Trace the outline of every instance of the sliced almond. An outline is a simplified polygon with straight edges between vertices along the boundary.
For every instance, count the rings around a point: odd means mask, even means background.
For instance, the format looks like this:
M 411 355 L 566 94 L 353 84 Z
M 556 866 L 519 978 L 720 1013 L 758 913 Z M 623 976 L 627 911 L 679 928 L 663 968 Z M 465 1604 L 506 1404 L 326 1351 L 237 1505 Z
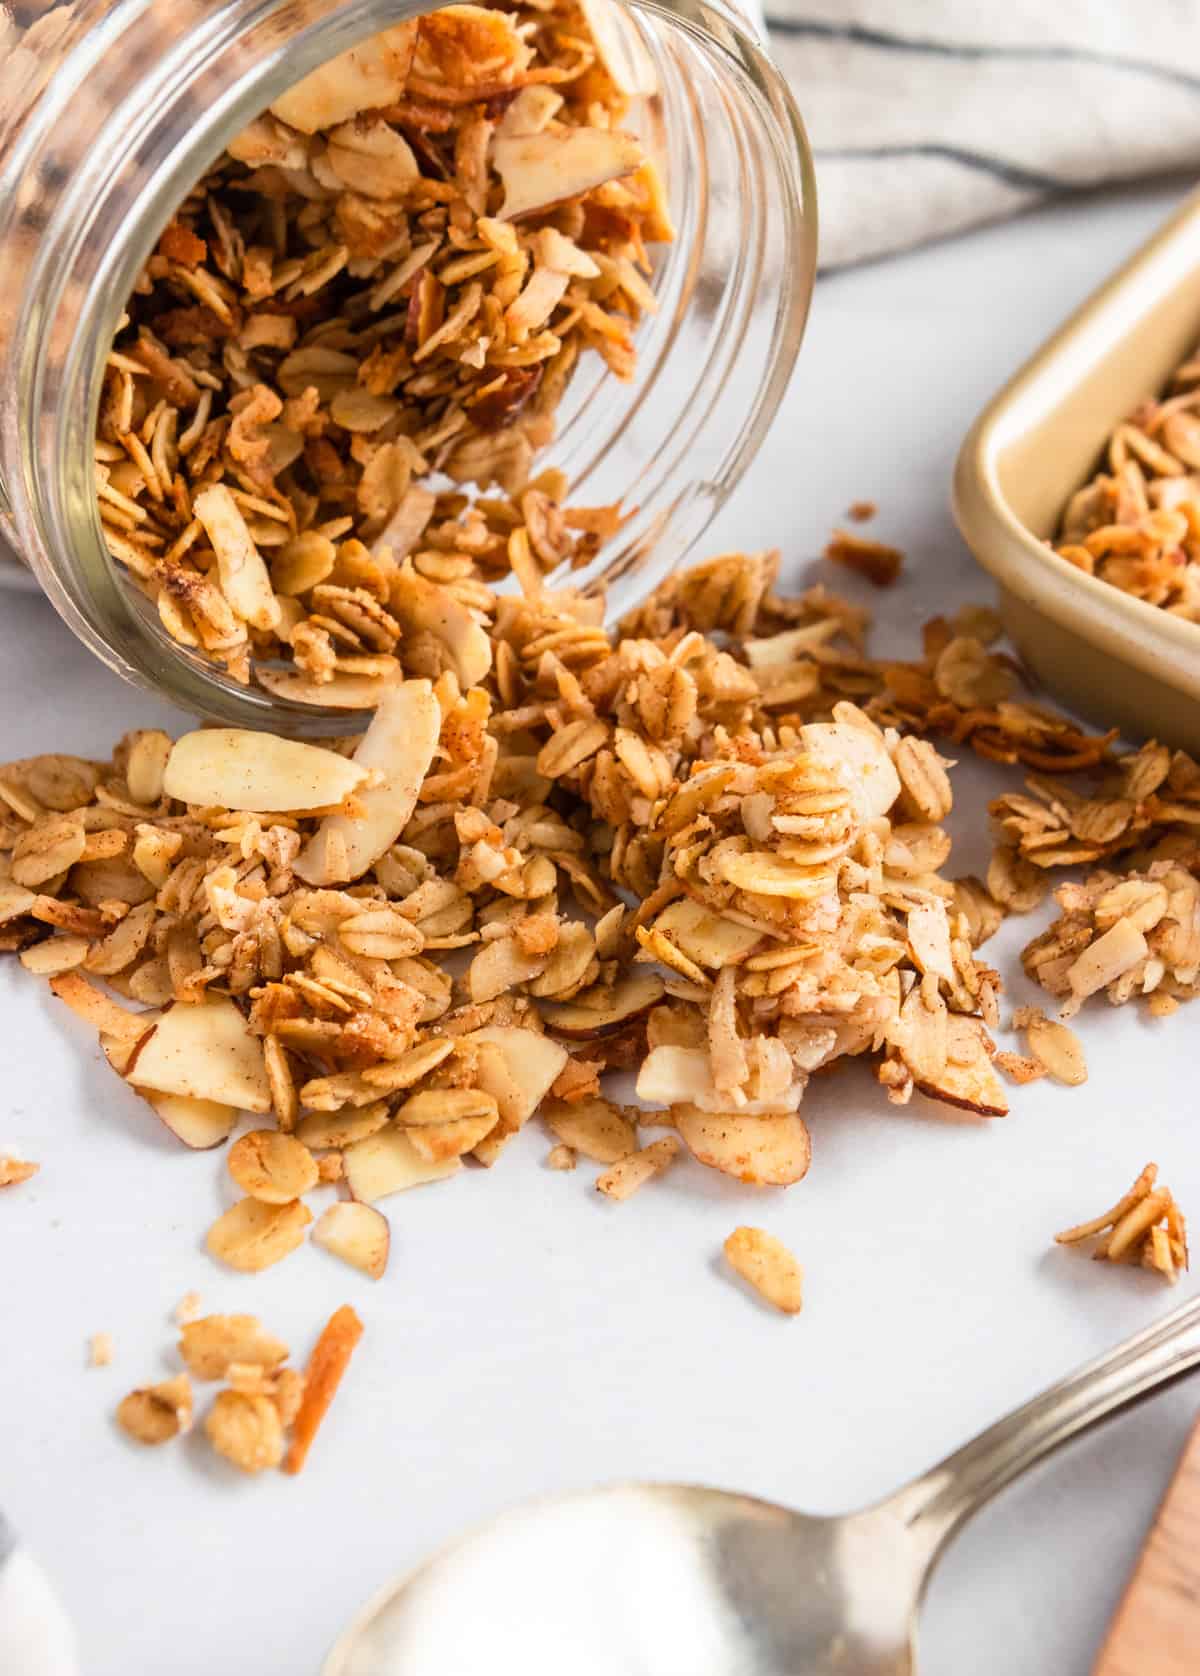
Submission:
M 345 1179 L 355 1199 L 368 1205 L 391 1194 L 447 1178 L 461 1169 L 461 1159 L 455 1158 L 435 1163 L 422 1158 L 402 1130 L 389 1128 L 349 1146 L 344 1153 Z
M 1102 935 L 1089 944 L 1067 970 L 1067 979 L 1074 996 L 1082 999 L 1107 986 L 1146 958 L 1149 948 L 1144 936 L 1128 918 L 1118 920 Z
M 390 1231 L 386 1217 L 372 1206 L 364 1203 L 342 1201 L 328 1207 L 317 1220 L 312 1233 L 312 1241 L 373 1279 L 380 1279 L 386 1270 L 390 1246 Z
M 393 614 L 409 634 L 428 634 L 443 647 L 447 665 L 454 672 L 464 693 L 483 682 L 492 669 L 492 647 L 488 634 L 471 613 L 449 590 L 431 583 L 407 564 L 393 577 L 390 600 Z
M 305 1229 L 312 1219 L 311 1213 L 306 1206 L 297 1201 L 282 1205 L 270 1205 L 253 1198 L 244 1198 L 225 1212 L 209 1230 L 206 1243 L 211 1254 L 240 1272 L 259 1272 L 282 1260 L 303 1242 Z
M 390 678 L 377 674 L 365 674 L 339 670 L 329 682 L 320 682 L 303 671 L 275 669 L 259 665 L 255 672 L 257 682 L 270 694 L 288 702 L 312 705 L 330 709 L 369 710 L 377 708 L 392 683 Z
M 481 1064 L 478 1076 L 479 1086 L 496 1100 L 502 1125 L 509 1132 L 520 1129 L 537 1110 L 568 1060 L 566 1050 L 546 1036 L 515 1026 L 488 1025 L 472 1033 L 467 1039 L 477 1045 L 491 1046 L 500 1054 L 504 1075 L 494 1080 L 485 1059 Z
M 338 805 L 366 779 L 366 770 L 332 751 L 266 733 L 234 729 L 202 729 L 182 736 L 175 742 L 164 775 L 165 795 L 190 804 L 256 812 L 283 812 Z
M 642 1063 L 636 1085 L 638 1097 L 653 1106 L 673 1106 L 682 1102 L 722 1115 L 730 1111 L 730 1095 L 716 1084 L 713 1077 L 711 1056 L 707 1049 L 667 1044 L 653 1048 Z M 783 1092 L 769 1100 L 747 1100 L 736 1107 L 739 1113 L 748 1116 L 776 1115 L 796 1110 L 804 1088 L 802 1081 L 796 1078 Z
M 540 1008 L 542 1018 L 550 1029 L 571 1040 L 594 1039 L 620 1030 L 633 1019 L 647 1012 L 661 1000 L 665 992 L 662 979 L 656 973 L 636 972 L 623 980 L 597 1005 L 590 1004 L 587 994 L 565 1003 L 543 1003 Z
M 167 1128 L 188 1147 L 197 1150 L 207 1150 L 222 1144 L 227 1140 L 237 1120 L 237 1108 L 208 1099 L 146 1090 L 144 1098 Z
M 364 111 L 395 104 L 403 97 L 416 43 L 418 24 L 416 19 L 395 24 L 320 66 L 274 101 L 270 111 L 284 122 L 308 135 L 344 122 Z
M 767 1118 L 712 1114 L 686 1104 L 672 1107 L 674 1122 L 687 1145 L 699 1161 L 751 1185 L 788 1186 L 800 1180 L 807 1172 L 811 1158 L 811 1148 L 807 1127 L 797 1115 Z
M 736 923 L 687 898 L 681 898 L 669 905 L 654 921 L 654 930 L 667 937 L 694 963 L 713 970 L 739 964 L 758 948 L 763 941 L 762 934 L 753 928 Z
M 81 935 L 65 934 L 47 939 L 21 951 L 19 958 L 23 967 L 35 975 L 51 977 L 73 970 L 81 965 L 91 946 L 89 939 Z
M 1024 1023 L 1030 1051 L 1051 1077 L 1067 1086 L 1078 1086 L 1086 1082 L 1088 1073 L 1083 1047 L 1075 1033 L 1062 1023 L 1048 1018 L 1035 1010 Z
M 266 1204 L 285 1205 L 311 1191 L 318 1181 L 317 1165 L 308 1149 L 298 1138 L 272 1130 L 253 1130 L 241 1136 L 230 1150 L 227 1160 L 228 1171 L 243 1193 Z
M 603 1098 L 592 1098 L 570 1104 L 557 1100 L 548 1102 L 544 1112 L 546 1122 L 556 1137 L 569 1148 L 597 1162 L 610 1164 L 637 1150 L 637 1136 L 634 1126 L 611 1101 Z
M 869 820 L 888 813 L 902 792 L 900 778 L 880 733 L 845 722 L 810 723 L 799 730 L 804 749 L 823 764 L 839 770 L 855 803 L 860 819 Z
M 162 1014 L 125 1076 L 133 1086 L 160 1094 L 182 1095 L 262 1114 L 271 1111 L 271 1094 L 260 1040 L 251 1033 L 248 1023 L 234 1003 L 226 997 L 211 995 L 199 1004 L 174 1004 Z
M 505 197 L 499 213 L 501 219 L 511 221 L 587 192 L 608 181 L 633 173 L 645 159 L 642 147 L 632 136 L 614 131 L 584 127 L 564 127 L 560 129 L 494 139 L 491 159 L 505 186 Z
M 413 812 L 424 779 L 436 753 L 442 717 L 430 681 L 412 679 L 388 690 L 355 752 L 354 763 L 359 769 L 380 775 L 379 780 L 358 794 L 360 809 L 353 819 L 341 814 L 327 816 L 295 862 L 295 872 L 312 886 L 326 886 L 357 879 L 398 839 Z
M 741 1226 L 728 1236 L 723 1248 L 730 1266 L 767 1301 L 783 1313 L 796 1315 L 802 1308 L 802 1270 L 794 1256 L 782 1242 L 759 1228 Z

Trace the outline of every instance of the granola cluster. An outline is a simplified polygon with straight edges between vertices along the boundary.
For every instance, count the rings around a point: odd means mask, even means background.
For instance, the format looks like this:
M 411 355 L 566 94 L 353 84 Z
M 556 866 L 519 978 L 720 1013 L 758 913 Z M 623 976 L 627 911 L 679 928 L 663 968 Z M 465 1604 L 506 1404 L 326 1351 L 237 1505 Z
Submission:
M 1038 907 L 1057 867 L 1102 859 L 1113 870 L 1057 888 L 1064 916 L 1025 950 L 1026 970 L 1070 1011 L 1102 988 L 1114 1002 L 1147 993 L 1158 1012 L 1195 993 L 1200 967 L 1195 765 L 1152 744 L 1129 754 L 1014 696 L 1017 674 L 978 608 L 927 626 L 922 657 L 908 664 L 867 655 L 864 614 L 819 588 L 789 599 L 775 590 L 777 554 L 726 554 L 675 576 L 613 632 L 602 627 L 603 601 L 539 583 L 520 596 L 481 591 L 471 609 L 430 590 L 421 638 L 428 673 L 390 681 L 362 737 L 316 745 L 224 728 L 127 734 L 108 763 L 46 755 L 0 770 L 0 940 L 96 1030 L 109 1061 L 187 1146 L 224 1145 L 244 1112 L 256 1123 L 225 1154 L 234 1201 L 208 1232 L 209 1252 L 236 1271 L 259 1272 L 311 1241 L 374 1280 L 387 1270 L 391 1235 L 378 1200 L 478 1164 L 490 1166 L 536 1113 L 552 1136 L 551 1167 L 598 1163 L 597 1190 L 620 1201 L 675 1164 L 683 1152 L 746 1183 L 789 1186 L 807 1173 L 811 1149 L 800 1109 L 809 1078 L 848 1057 L 865 1056 L 894 1103 L 919 1093 L 985 1117 L 1008 1111 L 1002 1078 L 1082 1083 L 1087 1065 L 1074 1033 L 1030 1007 L 1013 1015 L 1029 1053 L 996 1052 L 999 976 L 975 952 L 1007 915 Z M 927 735 L 937 732 L 1038 769 L 1029 789 L 992 805 L 999 843 L 985 878 L 948 879 L 951 766 Z M 784 1272 L 756 1234 L 732 1253 L 750 1277 Z M 608 1072 L 635 1070 L 638 1106 L 621 1105 L 604 1090 Z M 309 1199 L 333 1192 L 315 1222 Z
M 817 650 L 853 642 L 862 625 L 842 602 L 819 593 L 788 603 L 774 593 L 774 555 L 725 555 L 678 578 L 620 634 L 604 632 L 597 603 L 563 592 L 489 598 L 485 627 L 463 614 L 481 665 L 470 687 L 453 670 L 392 683 L 362 739 L 331 748 L 225 729 L 127 735 L 107 765 L 56 756 L 10 765 L 0 777 L 9 878 L 0 895 L 4 941 L 96 1028 L 112 1064 L 190 1146 L 227 1141 L 240 1111 L 258 1120 L 226 1155 L 237 1200 L 208 1233 L 210 1251 L 238 1270 L 266 1268 L 303 1243 L 313 1216 L 305 1199 L 324 1185 L 350 1192 L 322 1214 L 313 1238 L 369 1275 L 383 1273 L 389 1241 L 376 1199 L 456 1172 L 468 1156 L 488 1165 L 540 1107 L 558 1144 L 604 1163 L 599 1189 L 620 1199 L 671 1162 L 681 1141 L 703 1162 L 746 1180 L 790 1184 L 808 1169 L 808 1137 L 797 1111 L 809 1076 L 846 1055 L 870 1055 L 893 1101 L 921 1092 L 984 1114 L 1008 1109 L 990 1059 L 997 979 L 974 955 L 972 915 L 941 871 L 949 855 L 947 766 L 929 741 L 877 726 L 856 704 L 834 697 L 820 722 L 800 719 L 789 672 Z M 606 1071 L 636 1067 L 643 1110 L 623 1110 L 601 1092 Z M 638 1125 L 672 1124 L 678 1133 L 638 1148 Z
M 1188 1249 L 1185 1219 L 1169 1189 L 1157 1185 L 1158 1166 L 1149 1162 L 1127 1193 L 1103 1215 L 1055 1235 L 1056 1243 L 1072 1245 L 1095 1241 L 1091 1254 L 1096 1260 L 1140 1265 L 1157 1272 L 1173 1284 L 1188 1266 Z
M 490 583 L 512 572 L 525 584 L 563 563 L 584 563 L 616 525 L 616 511 L 564 513 L 559 475 L 533 475 L 534 453 L 553 437 L 555 411 L 580 357 L 593 351 L 617 378 L 633 377 L 636 322 L 654 307 L 648 247 L 672 236 L 656 166 L 626 125 L 654 86 L 653 68 L 612 0 L 533 0 L 512 10 L 457 4 L 395 26 L 325 65 L 289 91 L 239 136 L 178 209 L 134 288 L 108 361 L 95 440 L 98 505 L 107 545 L 178 645 L 289 700 L 369 710 L 396 673 L 421 674 L 429 588 L 471 610 Z M 473 498 L 454 484 L 495 492 Z
M 319 1336 L 304 1374 L 288 1364 L 289 1346 L 265 1330 L 257 1317 L 241 1314 L 193 1318 L 182 1325 L 177 1349 L 185 1370 L 160 1383 L 132 1390 L 117 1406 L 116 1422 L 133 1441 L 154 1447 L 190 1431 L 194 1415 L 193 1382 L 224 1382 L 205 1416 L 204 1432 L 214 1451 L 247 1475 L 278 1467 L 292 1474 L 300 1472 L 363 1330 L 355 1311 L 345 1305 L 332 1316 Z
M 1113 432 L 1107 447 L 1105 467 L 1070 499 L 1054 547 L 1067 562 L 1151 604 L 1192 621 L 1200 621 L 1200 352 L 1177 369 L 1163 398 L 1146 402 Z

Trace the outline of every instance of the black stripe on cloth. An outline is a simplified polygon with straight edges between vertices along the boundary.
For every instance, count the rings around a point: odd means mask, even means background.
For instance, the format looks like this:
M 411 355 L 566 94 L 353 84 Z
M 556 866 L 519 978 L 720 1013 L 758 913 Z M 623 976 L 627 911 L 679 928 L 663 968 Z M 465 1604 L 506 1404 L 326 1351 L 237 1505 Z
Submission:
M 1021 167 L 992 156 L 953 146 L 933 143 L 907 145 L 836 148 L 815 148 L 813 154 L 815 161 L 875 161 L 919 157 L 946 161 L 987 173 L 1013 187 L 1046 193 L 1078 191 L 1077 183 Z
M 1200 92 L 1200 74 L 1136 58 L 1087 48 L 1061 45 L 972 45 L 901 36 L 886 31 L 855 24 L 840 25 L 820 20 L 767 15 L 768 29 L 781 35 L 838 40 L 885 50 L 948 57 L 976 61 L 990 58 L 1091 63 L 1120 71 L 1152 77 Z

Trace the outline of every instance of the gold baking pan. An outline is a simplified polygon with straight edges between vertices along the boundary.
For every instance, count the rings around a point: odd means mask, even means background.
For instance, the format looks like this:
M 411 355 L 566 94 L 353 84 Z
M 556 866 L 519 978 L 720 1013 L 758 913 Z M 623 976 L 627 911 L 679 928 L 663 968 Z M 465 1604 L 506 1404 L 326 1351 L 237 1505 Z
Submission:
M 1152 736 L 1200 753 L 1200 625 L 1175 617 L 1073 567 L 1047 547 L 1070 495 L 1093 474 L 1112 429 L 1144 399 L 1158 394 L 1200 339 L 1200 192 L 1068 320 L 988 405 L 966 437 L 955 469 L 954 508 L 959 528 L 978 560 L 998 581 L 1002 613 L 1012 639 L 1032 672 L 1067 704 L 1102 725 L 1117 725 L 1134 740 Z

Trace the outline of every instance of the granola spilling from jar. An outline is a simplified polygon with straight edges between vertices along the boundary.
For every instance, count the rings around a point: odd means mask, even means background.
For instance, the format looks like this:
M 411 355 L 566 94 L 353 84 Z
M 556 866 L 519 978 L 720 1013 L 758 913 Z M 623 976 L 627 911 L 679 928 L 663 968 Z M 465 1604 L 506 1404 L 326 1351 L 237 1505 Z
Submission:
M 655 308 L 649 250 L 672 237 L 661 178 L 636 132 L 638 109 L 655 87 L 653 66 L 613 0 L 533 0 L 510 10 L 457 4 L 395 26 L 312 73 L 241 133 L 180 206 L 135 285 L 107 364 L 96 437 L 97 502 L 107 545 L 178 645 L 281 697 L 348 709 L 370 709 L 397 673 L 422 674 L 419 643 L 430 610 L 412 602 L 433 588 L 465 608 L 509 572 L 528 582 L 559 565 L 585 563 L 620 522 L 616 509 L 564 511 L 561 475 L 534 472 L 535 453 L 553 438 L 556 409 L 580 359 L 594 353 L 618 379 L 633 377 L 637 321 Z
M 1054 544 L 1057 552 L 1073 565 L 1150 604 L 1192 621 L 1200 621 L 1200 348 L 1174 374 L 1163 397 L 1146 402 L 1115 429 L 1107 445 L 1104 468 L 1070 499 Z
M 788 1186 L 809 1169 L 809 1138 L 798 1108 L 812 1074 L 849 1056 L 867 1056 L 893 1102 L 921 1093 L 986 1116 L 1008 1110 L 992 1061 L 997 979 L 972 950 L 981 922 L 943 870 L 950 854 L 948 765 L 929 741 L 877 725 L 854 702 L 834 697 L 806 721 L 779 677 L 810 648 L 850 657 L 861 624 L 842 602 L 817 591 L 790 601 L 774 592 L 776 555 L 725 555 L 678 577 L 616 634 L 600 627 L 598 603 L 566 591 L 490 599 L 481 636 L 489 664 L 469 688 L 452 669 L 393 683 L 360 741 L 320 746 L 227 729 L 127 735 L 107 764 L 56 756 L 12 764 L 0 774 L 8 878 L 0 895 L 4 942 L 98 1033 L 111 1064 L 189 1147 L 223 1146 L 246 1111 L 256 1122 L 226 1153 L 232 1204 L 208 1232 L 209 1252 L 232 1268 L 254 1272 L 284 1259 L 308 1239 L 375 1279 L 388 1265 L 387 1196 L 499 1158 L 510 1140 L 539 1110 L 557 1146 L 600 1163 L 599 1191 L 619 1201 L 662 1173 L 681 1150 L 744 1181 Z M 623 1106 L 604 1091 L 608 1072 L 635 1068 L 639 1107 Z M 307 1200 L 333 1194 L 316 1223 Z M 641 1145 L 643 1127 L 675 1130 Z

